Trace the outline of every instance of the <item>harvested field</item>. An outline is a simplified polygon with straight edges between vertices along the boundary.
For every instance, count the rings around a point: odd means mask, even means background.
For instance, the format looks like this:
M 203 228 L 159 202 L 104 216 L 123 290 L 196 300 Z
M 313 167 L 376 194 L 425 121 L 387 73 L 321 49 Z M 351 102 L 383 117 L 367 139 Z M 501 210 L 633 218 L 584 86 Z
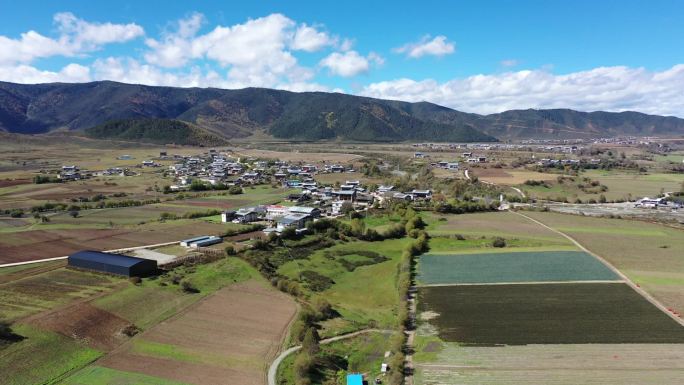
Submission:
M 16 179 L 12 180 L 0 180 L 0 188 L 8 187 L 25 184 L 30 184 L 32 180 L 26 179 Z
M 479 213 L 456 215 L 446 215 L 430 214 L 425 216 L 430 220 L 430 225 L 427 230 L 432 235 L 448 235 L 459 234 L 477 236 L 485 236 L 489 237 L 498 236 L 509 238 L 514 237 L 532 239 L 542 241 L 549 244 L 571 244 L 568 240 L 556 233 L 542 227 L 537 224 L 519 216 L 509 212 L 490 212 L 486 213 Z M 445 218 L 445 221 L 439 220 L 439 218 Z
M 484 168 L 473 168 L 469 171 L 481 180 L 495 184 L 512 185 L 516 185 L 524 183 L 527 180 L 555 180 L 559 174 L 547 173 L 542 173 L 534 171 L 522 170 L 507 170 L 492 168 L 482 169 Z
M 176 241 L 199 234 L 218 234 L 224 231 L 224 225 L 198 220 L 179 220 L 162 223 L 158 223 L 122 229 L 95 229 L 83 228 L 40 230 L 31 230 L 13 233 L 5 233 L 0 240 L 0 263 L 20 262 L 46 258 L 64 256 L 76 251 L 85 249 L 106 250 Z
M 551 251 L 549 252 L 519 252 L 497 253 L 450 255 L 441 255 L 429 254 L 420 256 L 418 280 L 422 284 L 457 284 L 519 282 L 611 280 L 619 280 L 618 276 L 594 257 L 584 252 L 566 251 Z
M 130 322 L 113 314 L 95 307 L 87 303 L 76 303 L 76 304 L 46 314 L 42 314 L 29 321 L 32 325 L 44 330 L 49 330 L 74 339 L 94 349 L 102 351 L 108 351 L 119 345 L 129 338 L 122 333 L 125 328 L 131 326 Z
M 440 338 L 445 341 L 479 345 L 493 345 L 605 343 L 684 343 L 684 328 L 654 306 L 625 284 L 618 283 L 582 284 L 565 283 L 561 284 L 445 286 L 420 288 L 419 293 L 420 310 L 433 312 L 439 315 L 428 321 L 437 328 Z
M 278 350 L 297 309 L 293 300 L 284 294 L 276 291 L 262 282 L 250 281 L 243 283 L 235 284 L 220 290 L 213 295 L 190 307 L 180 315 L 151 329 L 140 337 L 116 350 L 97 364 L 113 369 L 138 373 L 193 384 L 265 384 L 267 366 Z
M 677 385 L 684 383 L 684 345 L 678 344 L 591 344 L 535 345 L 488 347 L 460 346 L 453 343 L 447 343 L 435 359 L 429 363 L 417 363 L 416 383 L 421 385 L 524 384 L 574 385 L 579 384 L 602 385 Z

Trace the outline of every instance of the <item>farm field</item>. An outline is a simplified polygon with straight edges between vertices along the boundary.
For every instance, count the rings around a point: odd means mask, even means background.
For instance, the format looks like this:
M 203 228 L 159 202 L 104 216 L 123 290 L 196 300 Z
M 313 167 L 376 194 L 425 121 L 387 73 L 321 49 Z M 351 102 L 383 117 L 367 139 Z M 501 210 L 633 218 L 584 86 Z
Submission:
M 607 260 L 667 307 L 673 308 L 681 313 L 684 312 L 684 242 L 684 230 L 647 222 L 621 219 L 595 218 L 547 212 L 525 212 L 525 214 L 573 237 L 590 250 Z
M 102 385 L 121 384 L 150 385 L 157 385 L 161 384 L 168 385 L 188 385 L 190 384 L 155 377 L 133 372 L 121 371 L 99 366 L 89 366 L 63 381 L 58 383 L 62 385 Z
M 15 332 L 26 338 L 22 341 L 15 343 L 0 349 L 0 371 L 2 384 L 9 385 L 44 384 L 47 380 L 58 379 L 65 373 L 84 366 L 95 360 L 103 354 L 99 351 L 92 349 L 73 339 L 54 332 L 44 331 L 28 325 L 20 325 L 13 328 Z
M 457 215 L 444 215 L 432 213 L 424 213 L 425 220 L 431 225 L 426 229 L 431 236 L 451 236 L 458 234 L 475 237 L 492 237 L 499 236 L 508 239 L 516 238 L 542 243 L 546 246 L 566 246 L 575 247 L 567 239 L 555 233 L 519 216 L 509 212 L 487 212 L 485 213 L 477 213 Z
M 566 344 L 522 345 L 489 347 L 463 346 L 453 343 L 434 343 L 426 348 L 434 358 L 428 363 L 418 363 L 414 381 L 420 385 L 473 385 L 496 384 L 534 384 L 567 385 L 585 384 L 594 385 L 677 385 L 684 382 L 684 346 L 680 344 Z
M 255 384 L 265 384 L 265 369 L 278 350 L 296 310 L 295 302 L 286 295 L 276 291 L 262 281 L 248 281 L 230 286 L 221 290 L 192 306 L 178 316 L 154 327 L 101 360 L 96 364 L 112 369 L 138 373 L 191 384 L 224 384 L 228 383 Z
M 546 199 L 555 199 L 559 197 L 566 197 L 571 202 L 578 198 L 584 201 L 590 199 L 598 200 L 602 193 L 608 200 L 622 200 L 642 198 L 646 196 L 652 197 L 663 192 L 679 191 L 684 180 L 684 175 L 680 174 L 655 172 L 646 174 L 622 171 L 586 170 L 579 175 L 578 180 L 585 177 L 598 181 L 603 185 L 607 186 L 608 190 L 601 193 L 587 193 L 577 187 L 578 181 L 559 184 L 554 180 L 548 181 L 549 187 L 541 186 L 529 186 L 522 183 L 516 185 L 531 197 Z M 532 180 L 548 180 L 541 178 L 528 178 Z
M 523 183 L 527 180 L 554 180 L 561 174 L 551 173 L 545 173 L 521 169 L 484 168 L 473 168 L 468 171 L 473 175 L 477 176 L 480 180 L 491 183 L 505 185 L 518 185 Z
M 421 311 L 437 315 L 429 322 L 436 327 L 439 337 L 444 341 L 478 345 L 504 344 L 509 345 L 527 344 L 590 343 L 684 343 L 684 328 L 654 306 L 625 284 L 618 283 L 480 285 L 427 287 L 419 289 L 419 305 Z
M 147 330 L 224 287 L 258 277 L 258 273 L 244 262 L 236 258 L 229 258 L 191 268 L 181 267 L 174 269 L 173 274 L 191 282 L 200 292 L 196 294 L 185 293 L 166 276 L 146 278 L 140 285 L 134 285 L 125 279 L 63 268 L 53 268 L 50 263 L 38 264 L 52 269 L 43 272 L 35 271 L 30 275 L 15 278 L 0 285 L 2 294 L 0 298 L 2 321 L 11 322 L 13 331 L 25 339 L 0 347 L 0 369 L 6 378 L 16 379 L 11 384 L 53 383 L 65 375 L 81 368 L 118 347 L 129 339 L 121 331 L 133 324 L 137 330 Z M 136 372 L 129 376 L 124 372 L 96 370 L 91 372 L 86 369 L 87 375 L 81 374 L 76 378 L 85 381 L 90 378 L 101 383 L 117 383 L 118 379 L 130 379 L 139 384 Z M 22 273 L 30 274 L 31 269 L 17 270 L 4 276 Z M 102 379 L 107 374 L 112 375 L 111 381 Z M 150 383 L 161 383 L 147 378 Z
M 78 227 L 50 229 L 50 225 L 42 225 L 36 230 L 28 230 L 20 232 L 4 233 L 0 238 L 0 263 L 20 262 L 46 258 L 65 256 L 75 251 L 86 249 L 105 250 L 177 241 L 199 234 L 217 235 L 225 231 L 225 226 L 201 220 L 184 220 L 150 223 L 123 228 L 105 229 L 98 229 Z
M 449 284 L 467 284 L 519 282 L 570 281 L 619 280 L 618 276 L 594 257 L 583 252 L 571 251 L 551 251 L 547 252 L 521 252 L 466 254 L 459 255 L 427 254 L 419 257 L 419 271 L 417 279 L 421 285 Z
M 0 284 L 0 319 L 10 322 L 65 304 L 76 299 L 82 299 L 100 293 L 113 290 L 115 286 L 124 280 L 108 276 L 71 270 L 64 268 L 57 269 Z

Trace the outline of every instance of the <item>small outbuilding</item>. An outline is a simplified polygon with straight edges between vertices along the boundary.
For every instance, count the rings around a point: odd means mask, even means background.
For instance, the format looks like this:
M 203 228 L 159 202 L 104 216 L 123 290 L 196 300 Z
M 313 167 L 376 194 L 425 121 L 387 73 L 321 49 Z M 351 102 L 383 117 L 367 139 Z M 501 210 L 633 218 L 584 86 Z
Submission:
M 130 277 L 135 276 L 147 276 L 153 274 L 157 269 L 157 261 L 118 254 L 111 254 L 102 252 L 85 250 L 77 252 L 68 257 L 68 266 Z

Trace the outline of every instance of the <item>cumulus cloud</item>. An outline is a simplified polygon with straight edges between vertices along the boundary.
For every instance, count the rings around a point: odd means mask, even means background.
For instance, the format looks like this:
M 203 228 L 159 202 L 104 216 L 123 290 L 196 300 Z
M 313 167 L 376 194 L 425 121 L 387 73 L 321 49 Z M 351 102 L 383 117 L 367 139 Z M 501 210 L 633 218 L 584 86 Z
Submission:
M 19 38 L 15 39 L 5 36 L 0 36 L 0 65 L 5 65 L 19 63 L 29 63 L 36 59 L 57 56 L 73 57 L 97 50 L 106 44 L 127 42 L 145 34 L 143 28 L 136 24 L 91 23 L 78 18 L 71 13 L 58 13 L 52 18 L 60 35 L 55 38 L 48 37 L 32 30 L 21 34 Z
M 321 60 L 319 64 L 321 66 L 329 69 L 330 73 L 344 77 L 352 77 L 369 71 L 371 63 L 378 65 L 382 65 L 384 63 L 384 59 L 376 53 L 372 52 L 366 57 L 362 56 L 357 51 L 352 50 L 344 52 L 334 52 Z
M 294 50 L 300 50 L 310 52 L 318 51 L 327 46 L 335 44 L 336 39 L 331 37 L 328 33 L 316 29 L 305 24 L 302 24 L 297 28 L 290 46 Z
M 417 42 L 408 43 L 400 47 L 394 49 L 394 52 L 404 54 L 410 58 L 419 58 L 428 55 L 436 56 L 440 57 L 455 52 L 455 44 L 452 42 L 448 42 L 446 36 L 442 35 L 437 36 L 431 39 L 431 36 L 427 35 Z
M 64 66 L 60 71 L 52 71 L 40 70 L 32 66 L 24 64 L 5 66 L 0 66 L 0 81 L 27 83 L 72 82 L 87 82 L 92 80 L 90 72 L 90 68 L 74 63 Z
M 301 66 L 292 51 L 314 52 L 336 44 L 337 38 L 304 23 L 299 24 L 284 15 L 275 13 L 230 26 L 217 26 L 207 33 L 197 35 L 204 20 L 202 14 L 194 14 L 180 21 L 176 31 L 166 34 L 160 39 L 147 39 L 146 44 L 150 50 L 144 55 L 146 63 L 167 68 L 180 68 L 197 59 L 209 59 L 227 70 L 227 78 L 230 84 L 243 87 L 250 86 L 272 87 L 283 84 L 299 84 L 299 89 L 316 74 L 314 69 Z
M 145 40 L 145 43 L 151 50 L 144 54 L 144 58 L 148 63 L 169 68 L 176 67 L 180 67 L 186 64 L 190 58 L 199 56 L 199 52 L 193 52 L 192 47 L 192 40 L 196 35 L 205 21 L 204 15 L 198 13 L 194 13 L 186 18 L 178 20 L 175 26 L 175 30 L 164 32 L 160 40 L 149 38 Z
M 418 81 L 406 78 L 369 84 L 359 93 L 366 96 L 411 101 L 428 101 L 460 110 L 487 114 L 512 109 L 543 108 L 570 108 L 586 111 L 604 110 L 611 111 L 633 110 L 655 114 L 684 116 L 684 98 L 681 93 L 684 88 L 684 63 L 663 71 L 649 71 L 643 68 L 633 68 L 621 66 L 599 68 L 562 75 L 556 75 L 546 70 L 528 70 L 491 75 L 482 74 L 440 83 L 432 79 Z

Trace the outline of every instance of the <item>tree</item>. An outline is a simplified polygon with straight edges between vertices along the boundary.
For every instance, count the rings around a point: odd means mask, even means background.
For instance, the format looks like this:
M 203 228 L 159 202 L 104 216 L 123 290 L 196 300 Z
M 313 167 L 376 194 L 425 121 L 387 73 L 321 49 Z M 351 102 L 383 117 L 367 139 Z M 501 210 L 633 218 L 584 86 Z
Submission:
M 354 209 L 353 205 L 350 201 L 346 201 L 344 202 L 343 202 L 340 208 L 340 212 L 344 215 L 348 215 L 349 213 L 354 211 Z
M 320 338 L 315 327 L 310 327 L 307 331 L 302 342 L 302 347 L 303 351 L 312 356 L 318 353 L 320 348 L 319 343 Z
M 69 215 L 73 218 L 77 218 L 79 215 L 79 211 L 75 210 L 71 210 L 69 213 Z
M 502 248 L 506 246 L 506 240 L 500 237 L 497 237 L 493 240 L 492 245 L 492 246 L 498 248 Z

